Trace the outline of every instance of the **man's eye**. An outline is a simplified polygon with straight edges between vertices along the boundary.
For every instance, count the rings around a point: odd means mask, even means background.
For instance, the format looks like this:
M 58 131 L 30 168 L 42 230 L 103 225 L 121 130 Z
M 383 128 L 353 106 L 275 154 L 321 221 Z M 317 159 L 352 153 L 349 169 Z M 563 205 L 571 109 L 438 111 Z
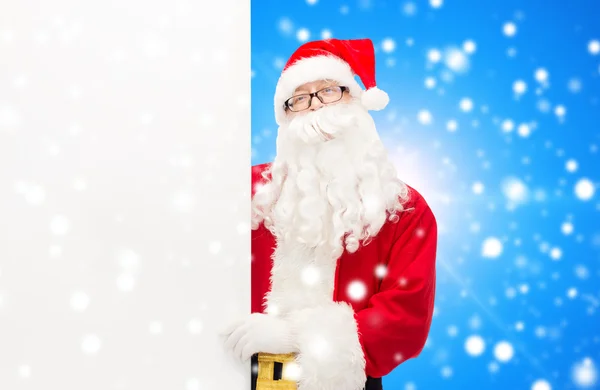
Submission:
M 303 101 L 306 98 L 303 96 L 299 96 L 301 97 L 298 97 L 294 99 L 294 103 L 298 103 Z

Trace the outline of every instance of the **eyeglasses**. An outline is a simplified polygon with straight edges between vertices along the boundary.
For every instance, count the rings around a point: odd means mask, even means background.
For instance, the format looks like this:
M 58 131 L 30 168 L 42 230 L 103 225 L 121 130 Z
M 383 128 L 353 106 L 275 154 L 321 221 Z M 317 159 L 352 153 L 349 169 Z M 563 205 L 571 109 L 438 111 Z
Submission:
M 311 106 L 313 98 L 316 96 L 322 104 L 328 104 L 336 102 L 342 99 L 344 92 L 349 89 L 344 86 L 330 86 L 313 93 L 296 95 L 290 98 L 284 104 L 286 108 L 293 112 L 303 111 L 307 109 Z

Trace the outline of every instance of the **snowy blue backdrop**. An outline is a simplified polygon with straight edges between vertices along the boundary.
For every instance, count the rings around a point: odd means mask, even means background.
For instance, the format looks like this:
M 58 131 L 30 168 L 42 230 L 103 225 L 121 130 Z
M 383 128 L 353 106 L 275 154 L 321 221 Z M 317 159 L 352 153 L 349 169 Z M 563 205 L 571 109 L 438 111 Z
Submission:
M 436 309 L 429 339 L 420 357 L 404 363 L 383 380 L 388 390 L 443 389 L 519 389 L 544 390 L 600 388 L 598 368 L 600 361 L 600 95 L 600 2 L 588 0 L 551 1 L 429 0 L 397 1 L 274 1 L 252 1 L 252 164 L 273 160 L 277 130 L 273 114 L 273 95 L 277 79 L 287 59 L 302 42 L 331 36 L 340 39 L 371 37 L 377 49 L 377 84 L 391 95 L 389 107 L 373 114 L 379 130 L 399 170 L 400 177 L 426 197 L 438 219 L 440 231 Z

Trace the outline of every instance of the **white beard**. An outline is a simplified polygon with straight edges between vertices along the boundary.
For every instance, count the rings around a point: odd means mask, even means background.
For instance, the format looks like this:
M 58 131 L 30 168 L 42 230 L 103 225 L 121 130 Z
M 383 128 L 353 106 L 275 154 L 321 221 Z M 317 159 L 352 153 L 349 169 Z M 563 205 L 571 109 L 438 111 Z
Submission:
M 376 235 L 388 218 L 395 219 L 407 195 L 407 186 L 397 178 L 396 170 L 388 158 L 382 143 L 378 136 L 373 119 L 359 103 L 351 102 L 327 106 L 313 112 L 298 116 L 279 128 L 277 143 L 277 155 L 270 170 L 272 180 L 258 190 L 252 201 L 252 225 L 255 230 L 261 222 L 276 236 L 279 248 L 284 244 L 298 244 L 304 249 L 312 249 L 319 258 L 337 259 L 345 249 L 352 253 Z

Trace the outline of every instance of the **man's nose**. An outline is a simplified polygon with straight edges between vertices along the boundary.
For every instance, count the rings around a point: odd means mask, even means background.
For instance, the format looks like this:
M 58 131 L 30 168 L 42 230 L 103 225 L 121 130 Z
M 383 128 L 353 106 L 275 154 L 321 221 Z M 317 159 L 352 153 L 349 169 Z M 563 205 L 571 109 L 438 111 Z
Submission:
M 311 110 L 314 111 L 321 108 L 323 105 L 317 96 L 313 96 L 312 99 L 310 107 Z

